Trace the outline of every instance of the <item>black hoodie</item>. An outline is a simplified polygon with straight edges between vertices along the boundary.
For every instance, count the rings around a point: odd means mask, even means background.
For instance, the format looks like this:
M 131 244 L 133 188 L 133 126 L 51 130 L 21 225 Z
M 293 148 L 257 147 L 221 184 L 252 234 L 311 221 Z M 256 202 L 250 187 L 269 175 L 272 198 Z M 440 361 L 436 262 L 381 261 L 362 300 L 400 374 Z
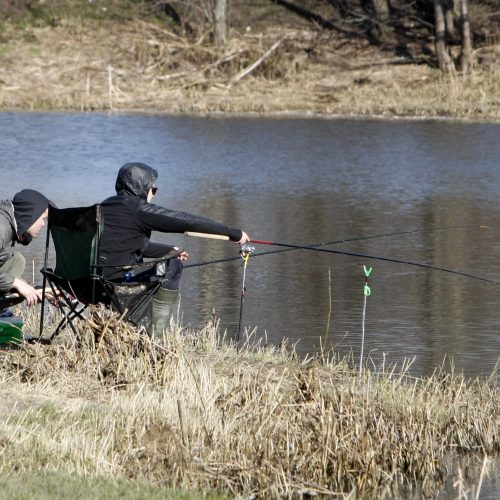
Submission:
M 26 232 L 29 228 L 43 213 L 49 205 L 49 201 L 43 195 L 36 191 L 26 189 L 16 194 L 12 200 L 4 200 L 0 201 L 0 266 L 3 266 L 14 254 L 14 246 L 17 242 L 21 242 L 27 245 L 32 239 Z M 10 290 L 16 277 L 11 272 L 4 272 L 0 274 L 0 293 Z
M 242 236 L 242 231 L 204 217 L 187 213 L 172 210 L 147 202 L 147 196 L 150 188 L 154 186 L 158 176 L 157 171 L 151 167 L 142 163 L 127 163 L 120 168 L 115 186 L 118 195 L 105 199 L 101 204 L 104 224 L 104 228 L 101 240 L 101 264 L 114 266 L 135 264 L 143 261 L 143 258 L 157 258 L 167 254 L 173 246 L 150 242 L 151 232 L 156 231 L 167 233 L 183 233 L 187 231 L 226 235 L 233 241 L 239 241 Z M 110 278 L 119 278 L 118 274 L 109 269 L 104 268 L 104 274 Z

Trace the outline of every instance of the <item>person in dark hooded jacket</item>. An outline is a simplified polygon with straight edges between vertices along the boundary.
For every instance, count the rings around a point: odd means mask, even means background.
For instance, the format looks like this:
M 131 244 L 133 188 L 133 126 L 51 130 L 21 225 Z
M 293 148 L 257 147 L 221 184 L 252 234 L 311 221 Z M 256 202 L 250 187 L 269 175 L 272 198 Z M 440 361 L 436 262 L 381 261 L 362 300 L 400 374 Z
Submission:
M 134 264 L 143 262 L 144 258 L 162 258 L 178 248 L 150 241 L 152 232 L 157 231 L 165 233 L 183 233 L 187 231 L 226 235 L 231 240 L 242 245 L 250 240 L 247 234 L 240 229 L 233 228 L 205 217 L 168 209 L 151 202 L 158 189 L 156 185 L 159 172 L 144 163 L 126 163 L 119 170 L 115 185 L 116 195 L 108 198 L 101 203 L 104 227 L 101 239 L 100 253 L 102 266 L 117 266 Z M 158 336 L 168 326 L 179 291 L 179 286 L 182 270 L 182 262 L 188 258 L 187 252 L 182 252 L 176 259 L 168 260 L 168 269 L 155 269 L 154 274 L 164 274 L 169 278 L 154 296 L 152 310 L 152 329 Z M 124 274 L 109 267 L 103 267 L 104 276 L 111 280 L 124 281 Z
M 30 243 L 44 225 L 48 214 L 49 200 L 42 194 L 37 191 L 29 189 L 25 189 L 15 194 L 14 199 L 0 201 L 0 295 L 15 291 L 25 298 L 28 305 L 32 305 L 41 300 L 41 290 L 37 290 L 21 278 L 25 268 L 25 260 L 21 253 L 14 250 L 16 242 L 25 245 Z

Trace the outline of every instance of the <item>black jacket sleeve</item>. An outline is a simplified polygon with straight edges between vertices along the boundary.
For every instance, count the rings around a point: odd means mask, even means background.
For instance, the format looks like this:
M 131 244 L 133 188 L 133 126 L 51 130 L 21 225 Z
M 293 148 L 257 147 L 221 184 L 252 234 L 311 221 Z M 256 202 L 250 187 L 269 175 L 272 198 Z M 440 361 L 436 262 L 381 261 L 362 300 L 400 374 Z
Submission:
M 147 258 L 161 258 L 165 256 L 175 249 L 175 246 L 149 241 L 146 248 L 143 252 L 143 256 Z
M 139 221 L 151 230 L 168 233 L 182 233 L 189 231 L 213 234 L 219 234 L 227 236 L 233 241 L 239 241 L 242 236 L 242 230 L 230 227 L 216 221 L 200 216 L 182 212 L 170 210 L 160 206 L 152 204 L 145 204 L 137 211 L 137 217 Z

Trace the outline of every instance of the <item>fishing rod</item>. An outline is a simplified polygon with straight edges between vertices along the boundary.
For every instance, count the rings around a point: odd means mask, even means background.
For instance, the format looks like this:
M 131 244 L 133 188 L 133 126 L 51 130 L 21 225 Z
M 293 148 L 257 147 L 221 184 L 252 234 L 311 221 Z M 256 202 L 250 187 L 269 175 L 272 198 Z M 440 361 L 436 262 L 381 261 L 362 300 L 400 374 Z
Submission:
M 468 228 L 484 229 L 489 227 L 486 225 L 481 225 L 473 224 L 475 225 L 451 226 L 447 226 L 435 228 L 427 229 L 417 229 L 394 232 L 379 234 L 357 237 L 353 238 L 336 240 L 328 242 L 319 243 L 308 245 L 306 246 L 314 247 L 327 246 L 337 244 L 348 243 L 373 239 L 396 236 L 414 234 L 428 232 L 434 232 L 455 229 L 470 229 Z
M 417 229 L 394 232 L 343 239 L 305 245 L 303 246 L 308 248 L 313 249 L 332 245 L 362 241 L 372 239 L 429 232 L 433 232 L 457 229 L 484 229 L 490 227 L 486 225 L 475 225 L 451 226 L 447 226 L 430 229 Z M 240 260 L 240 256 L 203 261 L 198 263 L 188 264 L 184 265 L 184 268 L 198 267 L 221 263 Z M 279 250 L 275 250 L 259 252 L 254 252 L 252 257 L 256 257 L 261 256 L 298 250 L 297 246 L 287 246 Z M 188 236 L 216 239 L 227 240 L 230 239 L 224 235 L 213 235 L 204 233 L 192 232 L 187 232 L 183 233 Z M 273 242 L 265 242 L 269 244 Z
M 312 245 L 303 245 L 254 239 L 250 241 L 251 243 L 270 246 L 277 246 L 297 250 L 305 250 L 343 255 L 373 260 L 377 260 L 396 263 L 434 270 L 462 276 L 500 286 L 500 282 L 482 277 L 459 271 L 417 262 L 381 256 L 376 256 L 367 254 L 322 248 L 321 245 L 314 246 Z M 204 233 L 186 232 L 185 235 L 190 236 L 226 240 L 230 240 L 228 236 L 222 235 L 212 235 Z M 209 263 L 223 262 L 241 258 L 236 256 L 236 258 L 220 259 Z M 187 267 L 193 267 L 201 265 L 208 265 L 208 263 L 198 263 Z M 485 228 L 488 226 L 462 226 L 461 227 Z M 337 240 L 344 243 L 353 240 Z M 377 235 L 369 237 L 360 237 L 366 239 L 376 237 Z M 404 234 L 410 233 L 414 231 L 405 231 Z M 263 255 L 257 252 L 254 256 Z M 458 226 L 448 227 L 457 229 Z M 393 235 L 398 233 L 387 233 Z M 379 237 L 386 236 L 381 234 Z M 278 253 L 276 252 L 267 252 L 270 253 Z M 358 241 L 360 239 L 353 239 Z
M 350 256 L 360 258 L 390 262 L 414 266 L 434 270 L 458 275 L 490 283 L 496 285 L 500 285 L 500 282 L 486 278 L 455 270 L 444 268 L 423 263 L 387 257 L 364 254 L 360 253 L 314 247 L 303 245 L 299 245 L 288 243 L 265 241 L 267 240 L 251 240 L 251 243 L 258 244 L 276 246 L 327 253 Z

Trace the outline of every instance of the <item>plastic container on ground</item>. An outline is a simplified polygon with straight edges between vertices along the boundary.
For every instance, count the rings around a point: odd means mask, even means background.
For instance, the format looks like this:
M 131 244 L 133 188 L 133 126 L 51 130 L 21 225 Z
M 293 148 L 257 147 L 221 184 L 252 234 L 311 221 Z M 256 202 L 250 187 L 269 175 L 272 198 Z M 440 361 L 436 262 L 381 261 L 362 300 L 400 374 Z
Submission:
M 23 324 L 23 319 L 17 316 L 12 316 L 10 317 L 4 317 L 0 318 L 0 344 L 17 343 L 21 343 L 23 338 L 22 330 Z

